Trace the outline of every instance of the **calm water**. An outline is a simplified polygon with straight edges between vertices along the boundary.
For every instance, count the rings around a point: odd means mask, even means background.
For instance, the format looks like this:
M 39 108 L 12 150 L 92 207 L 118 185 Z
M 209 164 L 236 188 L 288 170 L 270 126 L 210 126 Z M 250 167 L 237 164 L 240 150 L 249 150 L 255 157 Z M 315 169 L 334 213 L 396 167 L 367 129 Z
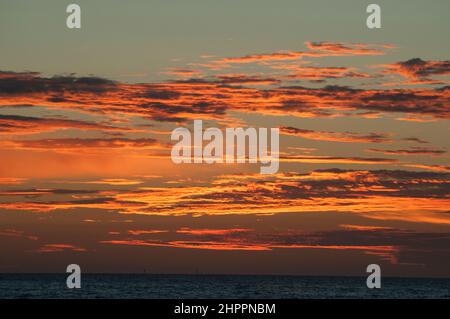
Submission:
M 143 275 L 86 274 L 82 275 L 82 289 L 66 289 L 66 275 L 38 274 L 0 274 L 0 298 L 176 298 L 277 298 L 450 298 L 450 279 L 427 279 L 383 278 L 382 283 L 382 288 L 371 290 L 366 287 L 365 278 L 349 277 L 309 277 L 287 276 L 236 276 L 194 275 Z

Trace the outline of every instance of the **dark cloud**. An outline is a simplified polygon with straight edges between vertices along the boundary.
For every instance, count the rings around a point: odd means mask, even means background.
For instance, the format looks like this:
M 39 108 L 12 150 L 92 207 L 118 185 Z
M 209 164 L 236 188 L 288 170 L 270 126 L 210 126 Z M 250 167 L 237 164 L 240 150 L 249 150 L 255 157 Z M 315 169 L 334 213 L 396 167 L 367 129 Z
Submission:
M 446 151 L 441 149 L 426 148 L 422 147 L 413 147 L 409 149 L 408 149 L 386 150 L 388 149 L 376 149 L 374 148 L 368 149 L 369 151 L 391 155 L 436 155 L 434 156 L 442 155 L 446 153 Z
M 55 118 L 43 118 L 27 116 L 11 115 L 0 115 L 0 133 L 21 134 L 31 134 L 43 131 L 50 131 L 60 129 L 65 129 L 69 128 L 87 130 L 117 131 L 128 131 L 131 129 L 125 128 L 115 127 L 107 124 L 90 122 L 86 121 Z
M 428 144 L 429 142 L 419 138 L 415 137 L 406 137 L 408 138 L 403 138 L 404 141 L 413 142 L 415 142 L 421 144 Z
M 179 98 L 182 94 L 178 92 L 177 91 L 168 89 L 163 86 L 154 85 L 149 87 L 143 92 L 142 97 L 146 97 L 151 99 L 162 100 L 170 100 Z
M 18 141 L 8 141 L 7 144 L 17 148 L 28 149 L 46 149 L 53 150 L 62 149 L 79 150 L 81 151 L 86 148 L 133 148 L 144 149 L 147 147 L 160 146 L 159 142 L 155 139 L 149 138 L 132 139 L 124 138 L 57 138 L 53 139 L 22 140 Z
M 0 72 L 0 94 L 5 95 L 36 94 L 41 93 L 60 93 L 62 94 L 66 92 L 75 93 L 92 93 L 97 94 L 112 90 L 114 90 L 116 86 L 115 82 L 113 81 L 98 77 L 76 77 L 72 75 L 68 76 L 56 76 L 49 78 L 42 77 L 36 72 L 24 73 Z
M 450 60 L 442 61 L 426 61 L 419 58 L 414 58 L 409 60 L 388 65 L 388 73 L 397 73 L 409 78 L 418 79 L 426 79 L 431 76 L 436 75 L 450 75 Z
M 391 141 L 388 134 L 378 133 L 360 134 L 352 132 L 340 132 L 318 131 L 311 130 L 305 129 L 301 129 L 293 127 L 280 127 L 281 133 L 288 135 L 296 136 L 308 139 L 341 142 L 349 142 L 372 143 L 382 143 Z
M 216 83 L 223 84 L 277 84 L 281 82 L 281 80 L 273 77 L 264 77 L 256 75 L 234 74 L 229 74 L 227 75 L 220 75 L 216 76 L 217 80 Z
M 311 88 L 298 86 L 280 87 L 269 89 L 259 89 L 228 85 L 219 82 L 237 80 L 241 84 L 256 79 L 223 79 L 217 83 L 202 79 L 155 84 L 124 84 L 97 78 L 85 78 L 63 77 L 43 78 L 33 74 L 25 79 L 20 73 L 15 77 L 11 74 L 6 78 L 0 79 L 4 83 L 0 87 L 0 95 L 3 99 L 3 106 L 28 104 L 53 106 L 100 114 L 117 113 L 145 117 L 153 120 L 179 122 L 194 118 L 218 119 L 224 116 L 229 110 L 267 114 L 295 114 L 301 116 L 334 116 L 340 113 L 348 114 L 349 110 L 357 111 L 396 112 L 419 115 L 427 115 L 439 118 L 450 118 L 448 104 L 450 93 L 449 87 L 433 89 L 403 89 L 387 90 L 359 89 L 343 86 L 326 86 L 322 88 Z
M 88 198 L 78 198 L 74 200 L 32 201 L 15 200 L 4 204 L 2 208 L 32 211 L 51 211 L 56 209 L 89 208 L 105 209 L 130 213 L 171 215 L 188 214 L 226 214 L 232 212 L 237 214 L 291 212 L 314 211 L 354 211 L 359 214 L 377 219 L 390 219 L 447 224 L 449 219 L 441 212 L 448 209 L 446 198 L 450 191 L 450 173 L 405 171 L 406 170 L 350 170 L 329 169 L 313 171 L 307 174 L 292 173 L 278 174 L 272 176 L 250 175 L 226 175 L 214 179 L 211 184 L 200 186 L 157 187 L 133 188 L 126 190 L 94 194 Z M 29 195 L 44 195 L 45 190 L 30 190 Z M 52 195 L 52 189 L 47 192 Z

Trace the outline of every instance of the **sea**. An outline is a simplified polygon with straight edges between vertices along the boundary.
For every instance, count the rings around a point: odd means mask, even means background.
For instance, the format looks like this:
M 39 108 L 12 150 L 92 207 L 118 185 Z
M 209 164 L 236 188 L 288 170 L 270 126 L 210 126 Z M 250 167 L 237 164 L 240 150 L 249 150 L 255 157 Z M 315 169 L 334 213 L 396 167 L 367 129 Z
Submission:
M 66 285 L 67 274 L 0 274 L 0 298 L 40 299 L 44 298 L 59 299 L 94 299 L 103 298 L 114 299 L 118 298 L 147 299 L 308 299 L 355 298 L 360 299 L 381 298 L 386 299 L 433 298 L 446 299 L 450 298 L 450 279 L 404 278 L 382 278 L 381 289 L 371 289 L 367 288 L 365 277 L 320 277 L 265 275 L 163 275 L 141 274 L 83 274 L 81 278 L 81 289 L 69 289 Z

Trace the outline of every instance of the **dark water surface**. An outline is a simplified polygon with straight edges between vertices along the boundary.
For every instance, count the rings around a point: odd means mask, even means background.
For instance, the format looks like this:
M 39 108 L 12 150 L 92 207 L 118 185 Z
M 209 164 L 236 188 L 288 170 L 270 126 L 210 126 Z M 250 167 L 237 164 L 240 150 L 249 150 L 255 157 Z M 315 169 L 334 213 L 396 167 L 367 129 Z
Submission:
M 367 289 L 365 277 L 313 277 L 291 276 L 255 276 L 217 275 L 158 275 L 136 274 L 83 274 L 81 279 L 82 283 L 81 289 L 67 289 L 66 284 L 66 274 L 0 274 L 0 298 L 172 298 L 178 299 L 199 298 L 203 299 L 214 298 L 326 298 L 450 298 L 450 279 L 382 278 L 382 289 Z

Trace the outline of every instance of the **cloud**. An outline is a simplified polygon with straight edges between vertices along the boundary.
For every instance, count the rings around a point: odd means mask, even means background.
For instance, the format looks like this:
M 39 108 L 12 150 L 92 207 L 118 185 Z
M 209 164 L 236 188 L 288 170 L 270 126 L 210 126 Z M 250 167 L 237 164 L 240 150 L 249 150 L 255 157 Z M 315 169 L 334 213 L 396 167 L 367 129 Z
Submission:
M 381 153 L 391 155 L 430 155 L 437 156 L 442 155 L 446 153 L 446 151 L 442 149 L 437 149 L 421 147 L 414 147 L 407 149 L 390 150 L 371 148 L 367 151 Z
M 419 138 L 415 137 L 406 137 L 408 138 L 403 138 L 403 140 L 409 142 L 413 142 L 421 144 L 428 144 L 429 142 Z
M 391 49 L 393 46 L 388 45 L 358 44 L 331 42 L 306 42 L 305 44 L 310 51 L 284 51 L 272 53 L 254 54 L 238 57 L 229 57 L 218 60 L 214 60 L 211 64 L 216 66 L 221 64 L 225 65 L 238 63 L 239 64 L 246 63 L 263 62 L 278 61 L 297 60 L 306 57 L 311 57 L 342 56 L 369 55 L 384 55 L 386 49 Z
M 438 118 L 449 118 L 450 112 L 445 106 L 446 102 L 450 93 L 449 88 L 431 89 L 403 89 L 381 90 L 366 90 L 340 86 L 328 86 L 321 88 L 314 89 L 298 86 L 292 86 L 290 87 L 280 88 L 270 91 L 269 96 L 274 100 L 279 100 L 279 106 L 270 108 L 273 113 L 277 110 L 281 113 L 307 114 L 311 116 L 333 116 L 333 112 L 341 110 L 367 110 L 381 112 L 396 112 L 420 115 L 429 115 Z
M 426 123 L 435 122 L 436 120 L 437 119 L 421 117 L 412 116 L 408 116 L 406 117 L 402 117 L 396 118 L 396 120 L 403 121 L 413 122 L 422 123 Z
M 256 245 L 248 245 L 237 243 L 228 243 L 212 241 L 176 241 L 168 242 L 154 241 L 132 240 L 104 240 L 99 243 L 106 244 L 136 246 L 159 247 L 168 247 L 190 249 L 217 250 L 225 251 L 229 250 L 233 251 L 237 250 L 244 251 L 261 251 L 270 250 L 270 248 L 264 246 Z
M 281 173 L 271 176 L 262 176 L 257 174 L 229 175 L 219 176 L 207 184 L 181 185 L 156 187 L 152 186 L 94 193 L 90 198 L 69 200 L 27 198 L 12 200 L 1 205 L 3 209 L 42 212 L 86 208 L 114 211 L 129 214 L 172 216 L 191 215 L 197 216 L 208 215 L 212 216 L 232 214 L 248 215 L 250 214 L 271 215 L 283 213 L 343 212 L 378 220 L 398 220 L 411 222 L 450 225 L 450 218 L 445 214 L 448 210 L 448 195 L 450 188 L 450 173 L 438 172 L 422 172 L 398 170 L 351 170 L 327 169 L 314 171 L 306 174 L 294 173 Z M 244 229 L 248 227 L 235 227 L 227 229 Z M 185 229 L 186 233 L 196 229 Z
M 201 75 L 202 73 L 201 71 L 192 69 L 184 68 L 173 68 L 171 69 L 167 70 L 169 71 L 161 72 L 164 74 L 173 75 L 181 77 L 192 77 Z
M 85 121 L 53 118 L 42 118 L 26 116 L 12 115 L 0 115 L 0 134 L 20 135 L 23 134 L 33 134 L 45 132 L 49 132 L 62 129 L 98 130 L 105 131 L 133 131 L 129 128 L 116 127 L 106 124 L 89 122 Z
M 277 61 L 296 60 L 306 56 L 311 56 L 315 54 L 298 51 L 285 51 L 281 52 L 262 54 L 255 54 L 238 57 L 231 57 L 225 58 L 218 60 L 213 61 L 213 64 L 223 64 L 244 63 L 249 63 L 271 61 Z
M 104 93 L 116 89 L 116 84 L 114 81 L 98 77 L 76 77 L 72 75 L 64 76 L 56 76 L 49 78 L 41 77 L 38 72 L 34 72 L 18 73 L 6 71 L 0 71 L 0 91 L 4 96 L 23 94 L 41 94 L 46 93 L 55 94 L 54 96 L 50 96 L 48 100 L 62 98 L 59 94 L 70 93 L 76 93 L 81 94 L 85 93 L 98 94 Z
M 247 232 L 251 232 L 255 230 L 253 229 L 244 228 L 222 229 L 192 229 L 184 227 L 176 231 L 177 233 L 182 234 L 187 234 L 199 236 L 210 235 L 214 236 L 218 235 L 223 236 L 236 233 Z
M 272 230 L 225 232 L 182 232 L 183 237 L 177 239 L 170 237 L 163 239 L 140 240 L 130 239 L 123 239 L 103 240 L 99 243 L 106 244 L 151 247 L 168 247 L 182 249 L 218 250 L 227 251 L 267 251 L 285 249 L 352 251 L 359 251 L 365 254 L 374 255 L 393 264 L 411 264 L 410 259 L 405 257 L 405 252 L 420 251 L 426 253 L 438 250 L 446 254 L 450 252 L 448 248 L 449 234 L 445 232 L 425 232 L 400 229 L 392 227 L 351 225 L 343 224 L 337 229 L 321 231 L 307 231 L 292 229 Z
M 372 76 L 367 73 L 356 72 L 354 68 L 342 67 L 309 67 L 289 65 L 282 66 L 273 66 L 273 68 L 280 69 L 288 70 L 292 71 L 285 77 L 291 79 L 305 79 L 316 80 L 331 79 L 354 78 L 369 78 Z
M 239 85 L 243 84 L 250 85 L 270 85 L 277 84 L 282 81 L 273 77 L 264 77 L 257 75 L 233 74 L 225 74 L 223 75 L 218 75 L 214 77 L 217 79 L 215 82 L 220 84 L 229 85 Z
M 136 149 L 141 150 L 159 148 L 163 146 L 155 139 L 151 138 L 130 139 L 126 138 L 56 138 L 54 139 L 44 139 L 26 140 L 4 141 L 0 143 L 2 145 L 11 148 L 32 150 L 71 151 L 82 151 L 88 149 Z
M 306 46 L 311 50 L 314 50 L 322 52 L 327 52 L 336 54 L 349 55 L 381 55 L 385 54 L 385 50 L 394 48 L 394 45 L 380 45 L 357 43 L 348 43 L 330 42 L 321 41 L 317 42 L 305 42 Z
M 450 60 L 442 61 L 425 61 L 419 58 L 414 58 L 409 60 L 388 65 L 384 66 L 388 68 L 385 73 L 395 74 L 399 74 L 407 78 L 420 81 L 427 80 L 430 76 L 441 75 L 450 75 Z
M 140 180 L 136 180 L 120 178 L 115 178 L 117 179 L 104 179 L 92 181 L 84 182 L 87 184 L 91 184 L 108 185 L 125 186 L 134 185 L 138 185 L 144 183 L 144 182 Z
M 28 180 L 25 178 L 5 177 L 0 177 L 0 185 L 14 185 L 23 184 L 23 183 Z
M 340 142 L 359 143 L 385 143 L 391 141 L 388 134 L 378 133 L 361 134 L 350 132 L 340 132 L 318 131 L 284 126 L 280 128 L 281 133 L 287 135 L 296 136 L 308 139 L 326 141 Z
M 417 164 L 405 164 L 402 166 L 409 167 L 418 168 L 423 169 L 440 172 L 450 172 L 450 166 L 439 165 L 435 165 Z
M 7 229 L 1 230 L 0 228 L 0 236 L 11 237 L 24 238 L 30 240 L 35 241 L 39 239 L 40 238 L 34 235 L 27 235 L 26 236 L 25 231 L 21 230 L 11 229 Z
M 41 253 L 46 253 L 61 252 L 66 251 L 80 252 L 84 252 L 88 251 L 84 248 L 73 245 L 67 244 L 46 244 L 36 250 L 36 252 Z
M 97 194 L 102 193 L 96 190 L 82 189 L 70 189 L 48 188 L 30 188 L 28 189 L 22 189 L 4 190 L 0 191 L 0 196 L 26 196 L 29 198 L 34 198 L 45 195 L 73 195 L 71 196 L 79 195 L 93 194 Z
M 302 163 L 307 163 L 330 164 L 393 164 L 397 162 L 395 159 L 377 158 L 352 157 L 327 156 L 299 156 L 291 155 L 289 156 L 281 156 L 280 159 L 281 162 Z
M 388 230 L 393 230 L 395 229 L 391 227 L 375 226 L 368 226 L 356 225 L 342 224 L 344 225 L 340 225 L 340 227 L 346 229 L 350 230 L 363 231 L 371 231 Z
M 127 232 L 131 235 L 138 236 L 142 235 L 157 234 L 166 233 L 169 231 L 165 230 L 150 230 L 146 229 L 148 230 L 130 230 Z
M 216 83 L 201 79 L 153 84 L 134 84 L 114 83 L 113 88 L 102 91 L 105 85 L 102 81 L 93 81 L 88 90 L 84 91 L 80 90 L 78 80 L 65 81 L 63 90 L 57 78 L 43 78 L 36 76 L 24 81 L 19 74 L 14 85 L 14 92 L 0 90 L 3 106 L 28 105 L 45 105 L 50 108 L 67 109 L 103 115 L 111 114 L 142 117 L 156 121 L 183 122 L 196 118 L 223 120 L 228 111 L 249 112 L 271 115 L 293 115 L 301 117 L 328 117 L 341 115 L 359 111 L 404 113 L 409 115 L 430 116 L 437 118 L 450 118 L 450 110 L 446 107 L 450 93 L 449 87 L 430 89 L 392 89 L 388 90 L 358 89 L 342 86 L 327 86 L 320 88 L 311 88 L 299 86 L 280 86 L 269 89 L 263 89 L 226 85 L 219 81 L 255 81 L 255 78 L 223 78 Z M 45 92 L 32 90 L 27 86 L 33 86 L 32 81 L 49 83 L 45 87 Z M 87 123 L 62 122 L 58 124 L 54 120 L 53 125 L 90 127 Z M 50 98 L 59 95 L 59 99 Z M 11 77 L 4 81 L 11 81 Z M 99 85 L 98 91 L 94 88 Z M 52 85 L 53 80 L 57 83 Z

